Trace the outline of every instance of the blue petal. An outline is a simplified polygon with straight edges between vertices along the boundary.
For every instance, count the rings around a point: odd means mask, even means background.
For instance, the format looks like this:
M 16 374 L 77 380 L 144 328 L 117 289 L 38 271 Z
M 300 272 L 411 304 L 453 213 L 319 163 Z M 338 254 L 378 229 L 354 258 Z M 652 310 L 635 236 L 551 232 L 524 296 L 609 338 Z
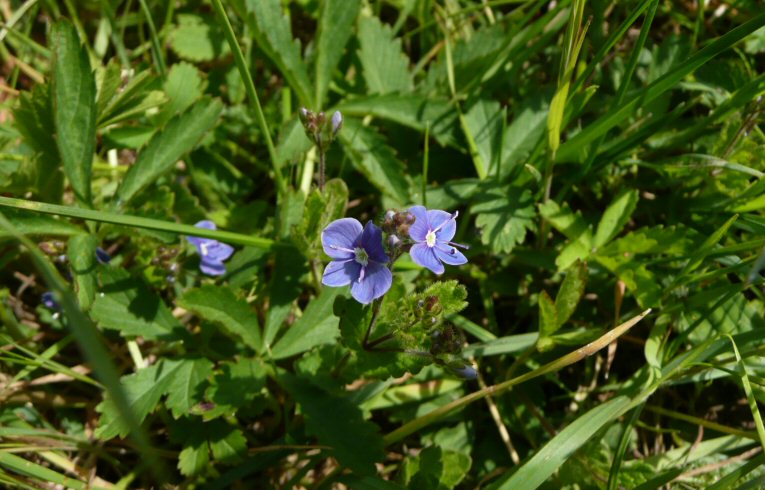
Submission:
M 408 211 L 414 215 L 416 221 L 409 227 L 409 237 L 418 242 L 425 242 L 427 233 L 430 231 L 426 207 L 417 205 L 417 206 L 410 207 Z
M 438 229 L 436 235 L 439 240 L 448 241 L 452 239 L 456 232 L 456 220 L 451 218 L 454 215 L 441 210 L 430 210 L 428 213 L 428 218 L 430 225 L 434 230 Z
M 233 247 L 227 244 L 212 240 L 207 246 L 207 253 L 203 256 L 207 259 L 211 261 L 222 261 L 228 259 L 232 255 L 234 251 Z
M 193 226 L 200 228 L 211 230 L 216 230 L 217 228 L 214 222 L 213 222 L 209 220 L 203 220 L 198 222 Z
M 361 237 L 361 246 L 366 252 L 371 260 L 380 263 L 387 263 L 389 259 L 385 253 L 382 241 L 382 230 L 370 221 L 368 221 L 364 228 Z
M 218 261 L 207 260 L 203 259 L 200 263 L 200 269 L 204 274 L 212 276 L 219 276 L 225 274 L 226 271 L 225 266 L 222 262 Z
M 366 268 L 364 277 L 359 283 L 358 279 L 351 284 L 351 295 L 359 302 L 363 304 L 367 304 L 384 295 L 390 289 L 392 282 L 392 275 L 390 270 L 385 266 L 371 261 Z
M 187 236 L 186 239 L 194 246 L 198 248 L 203 243 L 207 241 L 215 241 L 209 238 L 205 238 L 194 236 Z M 203 229 L 213 230 L 217 230 L 215 223 L 209 220 L 205 220 L 197 222 L 194 226 Z
M 467 258 L 458 250 L 454 247 L 444 244 L 438 243 L 433 249 L 437 258 L 449 265 L 461 265 L 467 263 Z
M 361 265 L 351 259 L 341 261 L 332 261 L 325 268 L 322 280 L 322 284 L 332 287 L 336 287 L 345 286 L 358 279 L 361 267 Z
M 444 271 L 444 266 L 437 258 L 432 248 L 423 243 L 419 243 L 412 246 L 410 251 L 410 255 L 413 261 L 418 264 L 429 269 L 436 274 L 441 275 Z
M 353 218 L 343 218 L 334 221 L 327 226 L 322 232 L 321 237 L 323 247 L 326 254 L 332 258 L 345 260 L 354 257 L 352 250 L 359 244 L 362 231 L 362 227 L 359 221 Z

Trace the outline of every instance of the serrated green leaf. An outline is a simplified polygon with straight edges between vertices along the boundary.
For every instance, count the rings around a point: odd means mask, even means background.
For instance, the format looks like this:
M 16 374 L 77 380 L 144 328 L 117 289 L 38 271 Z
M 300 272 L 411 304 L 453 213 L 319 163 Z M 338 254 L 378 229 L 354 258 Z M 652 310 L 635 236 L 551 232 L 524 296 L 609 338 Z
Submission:
M 553 227 L 569 239 L 570 243 L 564 248 L 556 259 L 556 264 L 559 270 L 563 270 L 567 268 L 577 260 L 585 260 L 590 255 L 592 248 L 592 231 L 588 223 L 582 218 L 580 213 L 574 213 L 565 202 L 562 207 L 551 199 L 539 205 L 539 212 Z
M 635 296 L 638 303 L 642 308 L 657 307 L 660 303 L 663 291 L 655 274 L 648 270 L 645 264 L 627 257 L 611 256 L 597 256 L 597 261 L 617 276 Z
M 334 301 L 341 292 L 341 288 L 324 288 L 320 295 L 310 302 L 303 314 L 286 332 L 276 343 L 271 350 L 272 357 L 278 360 L 304 352 L 319 345 L 334 343 L 340 332 L 338 328 L 339 319 L 332 314 Z
M 206 98 L 201 100 L 187 111 L 170 121 L 163 130 L 155 135 L 148 144 L 140 153 L 134 165 L 130 167 L 117 191 L 117 198 L 125 203 L 131 200 L 135 195 L 154 182 L 165 173 L 170 170 L 181 157 L 193 149 L 202 137 L 217 121 L 223 107 L 219 100 Z
M 347 153 L 357 170 L 365 176 L 382 194 L 391 198 L 401 207 L 410 202 L 409 187 L 405 173 L 404 165 L 397 158 L 394 151 L 380 134 L 350 118 L 344 118 L 344 130 L 340 132 L 340 139 Z
M 134 278 L 125 270 L 117 267 L 101 267 L 100 271 L 101 287 L 90 312 L 91 317 L 102 327 L 119 331 L 121 335 L 128 337 L 140 336 L 146 339 L 179 340 L 187 338 L 188 334 L 183 326 L 174 317 L 161 298 L 148 288 L 144 282 Z
M 263 344 L 257 314 L 245 300 L 238 298 L 228 286 L 208 285 L 204 286 L 186 291 L 182 297 L 178 298 L 177 304 L 182 307 L 195 313 L 205 319 L 216 323 L 230 334 L 242 339 L 244 343 L 258 352 L 262 352 Z
M 638 192 L 635 190 L 625 190 L 616 197 L 606 210 L 600 220 L 593 242 L 593 246 L 599 248 L 604 245 L 616 236 L 623 228 L 631 216 L 638 202 Z
M 161 86 L 158 78 L 154 76 L 148 70 L 136 74 L 128 82 L 126 86 L 107 102 L 105 108 L 99 113 L 98 122 L 98 127 L 103 128 L 144 114 L 148 110 L 161 105 L 167 100 L 164 92 L 160 91 Z
M 301 410 L 306 418 L 306 428 L 309 433 L 315 435 L 321 443 L 332 447 L 331 452 L 341 464 L 348 467 L 358 474 L 375 474 L 374 463 L 384 460 L 383 441 L 378 429 L 373 423 L 364 420 L 360 409 L 346 399 L 332 395 L 305 379 L 283 372 L 278 375 L 279 382 L 301 406 Z
M 274 340 L 279 330 L 289 315 L 294 302 L 302 292 L 300 285 L 302 276 L 308 271 L 304 258 L 297 250 L 285 248 L 277 251 L 275 258 L 275 265 L 273 275 L 269 285 L 270 297 L 270 304 L 266 319 L 266 325 L 264 331 L 264 342 L 266 346 L 270 346 Z
M 178 23 L 169 34 L 170 46 L 180 58 L 194 62 L 211 61 L 220 58 L 229 52 L 229 48 L 218 25 L 206 17 L 192 14 L 179 14 L 177 18 Z
M 95 148 L 96 128 L 96 90 L 95 81 L 86 49 L 80 44 L 80 40 L 73 25 L 67 21 L 60 21 L 53 30 L 52 39 L 55 55 L 52 91 L 57 146 L 66 175 L 78 200 L 86 205 L 91 203 L 91 172 Z
M 429 124 L 429 135 L 434 138 L 442 145 L 456 146 L 460 144 L 458 134 L 458 114 L 447 99 L 416 94 L 391 94 L 387 95 L 376 95 L 365 97 L 355 97 L 351 99 L 342 101 L 336 108 L 341 111 L 344 116 L 353 116 L 361 119 L 367 116 L 389 120 L 424 133 Z
M 38 84 L 29 92 L 23 92 L 19 98 L 19 103 L 13 112 L 15 126 L 22 135 L 25 143 L 34 150 L 36 155 L 33 159 L 36 191 L 41 198 L 50 202 L 59 202 L 63 191 L 63 174 L 60 167 L 60 159 L 55 138 L 55 126 L 50 85 Z
M 327 0 L 322 2 L 316 38 L 316 48 L 317 56 L 315 70 L 316 96 L 315 101 L 317 107 L 322 107 L 333 74 L 342 56 L 346 45 L 351 35 L 354 22 L 358 14 L 361 2 L 357 0 Z
M 93 303 L 95 295 L 97 283 L 96 269 L 97 269 L 96 249 L 98 242 L 95 236 L 84 234 L 78 234 L 69 239 L 67 250 L 75 285 L 75 290 L 79 304 L 83 311 L 87 311 Z
M 473 205 L 470 211 L 476 215 L 476 226 L 481 229 L 481 242 L 490 246 L 494 253 L 510 253 L 517 244 L 523 243 L 527 230 L 533 229 L 534 225 L 535 211 L 530 190 L 524 190 L 514 187 L 494 187 L 488 189 L 474 200 L 479 203 Z
M 194 405 L 201 401 L 204 390 L 202 388 L 204 383 L 212 372 L 213 365 L 210 360 L 203 358 L 196 359 L 184 359 L 175 370 L 167 389 L 168 395 L 166 405 L 172 412 L 173 416 L 177 418 L 189 413 Z
M 513 117 L 505 132 L 502 150 L 502 159 L 500 169 L 501 176 L 509 176 L 517 166 L 524 164 L 545 131 L 549 106 L 545 98 L 540 94 L 523 101 Z
M 185 62 L 181 62 L 172 65 L 163 86 L 164 91 L 167 95 L 168 99 L 167 103 L 163 105 L 160 115 L 157 119 L 158 123 L 162 124 L 181 113 L 185 111 L 198 99 L 202 96 L 202 80 L 197 69 L 193 66 Z
M 228 432 L 221 433 L 213 435 L 210 439 L 210 448 L 214 459 L 226 463 L 235 463 L 241 460 L 242 456 L 246 455 L 247 445 L 246 439 L 241 430 L 229 426 Z
M 163 395 L 170 393 L 172 397 L 167 400 L 175 411 L 192 404 L 200 381 L 198 377 L 193 374 L 195 370 L 199 369 L 203 371 L 210 369 L 211 363 L 205 359 L 162 359 L 157 364 L 141 369 L 135 373 L 121 378 L 121 383 L 127 397 L 130 406 L 138 421 L 142 422 L 156 407 Z M 129 427 L 116 410 L 111 399 L 106 399 L 95 408 L 101 415 L 96 433 L 97 437 L 107 440 L 116 436 L 125 437 L 129 431 Z M 177 411 L 176 416 L 182 415 L 181 411 Z
M 344 296 L 336 296 L 333 306 L 333 314 L 340 319 L 340 327 L 343 344 L 353 350 L 362 350 L 362 345 L 366 330 L 371 319 L 372 308 L 366 308 L 355 300 L 351 300 Z
M 302 105 L 308 107 L 315 107 L 306 65 L 303 58 L 299 41 L 293 38 L 289 18 L 283 11 L 280 0 L 246 0 L 245 5 L 250 15 L 248 19 L 254 37 L 258 45 L 274 63 L 296 93 Z
M 409 488 L 436 490 L 448 490 L 454 488 L 465 478 L 472 464 L 470 456 L 459 452 L 444 450 L 436 446 L 430 446 L 421 451 L 417 456 L 407 458 L 401 466 L 401 482 Z
M 96 79 L 98 91 L 97 100 L 96 104 L 98 117 L 100 119 L 103 112 L 106 108 L 108 104 L 116 95 L 122 83 L 120 64 L 115 59 L 111 59 L 104 68 L 98 68 L 96 72 Z
M 223 363 L 220 367 L 220 371 L 214 375 L 212 386 L 208 392 L 208 398 L 216 406 L 212 409 L 203 413 L 206 419 L 234 412 L 238 409 L 247 407 L 252 405 L 252 401 L 265 385 L 267 369 L 260 359 L 240 358 L 233 362 Z
M 389 26 L 385 25 L 376 17 L 365 17 L 359 23 L 359 39 L 360 49 L 358 53 L 363 69 L 363 73 L 368 89 L 368 93 L 377 93 L 384 94 L 394 92 L 405 93 L 412 91 L 412 79 L 408 69 L 409 60 L 401 50 L 401 40 L 395 38 L 392 30 Z
M 302 220 L 299 226 L 294 229 L 293 240 L 309 259 L 321 258 L 321 244 L 320 235 L 323 229 L 331 222 L 344 216 L 348 201 L 348 187 L 342 179 L 332 179 L 326 182 L 323 192 L 314 187 L 306 200 Z
M 177 466 L 181 473 L 186 476 L 192 476 L 201 473 L 209 464 L 209 448 L 208 441 L 200 441 L 196 444 L 190 444 L 184 447 L 180 453 Z
M 542 291 L 539 296 L 540 326 L 540 339 L 548 337 L 557 331 L 559 324 L 556 306 L 554 302 L 546 291 Z
M 565 324 L 574 312 L 584 293 L 587 280 L 587 275 L 588 271 L 586 263 L 581 262 L 577 262 L 568 269 L 555 300 L 556 311 L 558 315 L 557 319 L 559 327 Z
M 481 99 L 474 104 L 464 115 L 464 126 L 470 134 L 477 153 L 474 157 L 476 167 L 483 167 L 483 175 L 488 174 L 492 169 L 496 169 L 502 156 L 502 133 L 504 126 L 505 111 L 501 109 L 499 103 L 491 100 Z

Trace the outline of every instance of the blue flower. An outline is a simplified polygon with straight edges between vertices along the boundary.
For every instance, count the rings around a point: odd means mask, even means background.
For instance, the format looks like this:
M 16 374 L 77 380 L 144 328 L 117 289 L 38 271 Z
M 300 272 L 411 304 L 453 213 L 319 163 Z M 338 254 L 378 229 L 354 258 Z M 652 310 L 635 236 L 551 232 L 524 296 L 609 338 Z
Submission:
M 41 303 L 47 308 L 53 310 L 60 310 L 61 308 L 60 304 L 56 301 L 55 296 L 53 292 L 48 291 L 41 295 Z
M 223 262 L 233 254 L 234 248 L 229 245 L 225 244 L 213 239 L 190 236 L 185 237 L 196 249 L 201 258 L 200 265 L 200 270 L 205 274 L 212 276 L 219 276 L 225 274 L 226 270 Z M 217 230 L 216 226 L 212 221 L 204 220 L 193 225 L 196 227 L 211 230 Z
M 428 210 L 423 206 L 413 206 L 408 210 L 415 217 L 415 221 L 409 229 L 410 238 L 416 242 L 410 249 L 410 255 L 414 262 L 429 269 L 436 274 L 442 274 L 444 270 L 444 263 L 450 265 L 461 265 L 467 263 L 467 258 L 454 247 L 458 246 L 468 248 L 450 241 L 456 233 L 456 220 L 458 213 L 451 214 L 441 210 Z
M 333 287 L 339 287 L 351 284 L 351 296 L 362 304 L 367 304 L 384 295 L 392 285 L 392 274 L 386 264 L 390 261 L 384 250 L 382 240 L 382 230 L 370 221 L 363 228 L 358 220 L 351 218 L 344 218 L 332 222 L 322 231 L 321 238 L 325 253 L 333 259 L 326 267 L 322 279 L 323 284 Z
M 107 264 L 111 261 L 111 257 L 103 248 L 99 247 L 97 247 L 95 252 L 96 256 L 98 262 L 102 264 Z

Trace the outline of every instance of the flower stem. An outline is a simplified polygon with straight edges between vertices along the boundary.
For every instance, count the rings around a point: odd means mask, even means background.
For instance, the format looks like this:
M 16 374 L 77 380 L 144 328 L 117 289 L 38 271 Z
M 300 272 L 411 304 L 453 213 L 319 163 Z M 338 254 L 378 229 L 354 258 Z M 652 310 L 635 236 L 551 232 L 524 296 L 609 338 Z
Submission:
M 318 147 L 319 153 L 319 192 L 323 193 L 325 181 L 325 152 L 320 143 Z
M 380 310 L 383 298 L 382 297 L 375 300 L 373 306 L 372 318 L 370 322 L 369 326 L 366 332 L 362 345 L 366 351 L 369 346 L 369 339 L 376 325 Z

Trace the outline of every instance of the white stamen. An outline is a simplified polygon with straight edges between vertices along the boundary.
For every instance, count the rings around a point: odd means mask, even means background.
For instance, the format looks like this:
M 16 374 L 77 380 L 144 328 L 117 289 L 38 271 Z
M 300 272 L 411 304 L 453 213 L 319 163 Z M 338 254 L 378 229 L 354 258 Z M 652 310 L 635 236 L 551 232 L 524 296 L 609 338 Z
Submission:
M 204 256 L 208 255 L 208 243 L 204 242 L 203 241 L 200 245 L 200 247 L 201 255 Z
M 427 233 L 426 238 L 426 243 L 428 247 L 434 247 L 436 243 L 437 238 L 434 230 L 432 230 Z
M 367 252 L 361 247 L 354 248 L 355 257 L 355 261 L 365 267 L 368 265 L 369 259 Z

